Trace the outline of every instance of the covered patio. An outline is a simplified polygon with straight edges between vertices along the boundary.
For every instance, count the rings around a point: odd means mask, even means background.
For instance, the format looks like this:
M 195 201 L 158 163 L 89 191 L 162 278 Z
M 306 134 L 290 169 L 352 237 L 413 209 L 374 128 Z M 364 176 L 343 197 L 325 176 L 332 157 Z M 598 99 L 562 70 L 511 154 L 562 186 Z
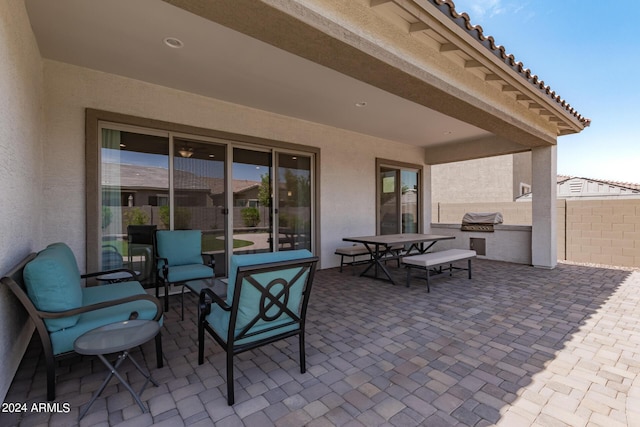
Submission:
M 141 397 L 151 412 L 143 414 L 128 392 L 113 380 L 79 425 L 144 426 L 148 425 L 251 426 L 371 426 L 508 425 L 576 426 L 593 425 L 639 425 L 640 320 L 632 314 L 640 311 L 640 272 L 560 263 L 554 270 L 535 269 L 529 266 L 477 259 L 472 280 L 461 274 L 434 280 L 430 295 L 417 280 L 408 288 L 353 275 L 350 267 L 340 274 L 337 268 L 318 270 L 309 306 L 307 333 L 307 374 L 299 374 L 297 345 L 294 339 L 242 354 L 236 362 L 236 405 L 227 407 L 225 392 L 225 358 L 220 348 L 209 339 L 202 367 L 197 364 L 196 306 L 194 297 L 189 298 L 189 311 L 180 322 L 178 298 L 166 316 L 163 339 L 166 360 L 163 369 L 156 369 L 152 343 L 134 352 L 161 385 L 148 388 Z M 79 407 L 88 401 L 105 376 L 104 366 L 95 358 L 75 356 L 60 363 L 57 402 L 71 404 L 69 413 L 0 414 L 0 425 L 76 425 Z M 45 371 L 38 339 L 33 338 L 4 402 L 45 402 Z M 126 372 L 135 389 L 142 381 L 133 367 Z M 404 269 L 390 268 L 402 282 Z

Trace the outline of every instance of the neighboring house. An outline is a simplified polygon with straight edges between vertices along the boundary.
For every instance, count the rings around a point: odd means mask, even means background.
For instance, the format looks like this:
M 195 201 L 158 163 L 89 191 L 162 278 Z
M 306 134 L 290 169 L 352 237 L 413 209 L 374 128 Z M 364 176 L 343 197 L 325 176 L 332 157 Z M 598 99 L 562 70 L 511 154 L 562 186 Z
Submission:
M 66 241 L 77 256 L 81 270 L 96 270 L 100 260 L 101 228 L 103 148 L 133 155 L 158 156 L 203 172 L 197 175 L 222 178 L 216 194 L 223 195 L 225 230 L 232 231 L 242 220 L 231 214 L 236 176 L 234 164 L 256 169 L 268 166 L 273 201 L 270 215 L 276 233 L 283 222 L 301 228 L 311 250 L 320 257 L 320 268 L 334 267 L 340 262 L 334 251 L 344 237 L 381 233 L 383 213 L 394 215 L 392 231 L 431 231 L 432 165 L 530 152 L 531 187 L 537 192 L 532 204 L 533 225 L 522 249 L 535 266 L 553 268 L 556 264 L 555 183 L 558 136 L 579 133 L 591 123 L 537 77 L 444 0 L 251 0 L 138 0 L 134 1 L 70 0 L 0 1 L 0 168 L 2 172 L 0 230 L 0 270 L 7 271 L 24 256 L 57 241 Z M 34 329 L 7 290 L 0 290 L 0 396 L 5 394 Z M 416 215 L 403 217 L 401 177 L 410 177 L 416 189 Z M 195 182 L 186 186 L 195 196 L 206 187 Z M 180 180 L 168 179 L 170 192 L 180 192 Z M 234 249 L 228 238 L 223 259 Z
M 634 199 L 640 198 L 640 184 L 618 182 L 616 181 L 602 180 L 580 177 L 573 177 L 558 175 L 557 194 L 558 199 L 565 199 L 569 200 L 576 199 Z M 516 201 L 531 201 L 533 196 L 533 192 L 517 197 Z

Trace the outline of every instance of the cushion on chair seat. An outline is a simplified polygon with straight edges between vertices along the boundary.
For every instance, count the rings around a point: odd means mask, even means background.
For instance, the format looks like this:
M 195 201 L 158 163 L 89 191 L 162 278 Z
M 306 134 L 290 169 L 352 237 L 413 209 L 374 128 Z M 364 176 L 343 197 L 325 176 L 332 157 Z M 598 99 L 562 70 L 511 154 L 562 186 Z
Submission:
M 79 319 L 75 326 L 59 330 L 50 334 L 54 355 L 61 354 L 73 350 L 73 343 L 78 337 L 88 331 L 107 324 L 126 320 L 130 318 L 132 312 L 137 312 L 139 319 L 152 320 L 156 315 L 156 306 L 152 301 L 141 300 L 80 314 Z M 139 282 L 132 281 L 82 288 L 84 306 L 146 293 Z
M 335 254 L 339 255 L 348 256 L 356 256 L 360 255 L 369 254 L 369 250 L 363 245 L 359 244 L 353 244 L 355 245 L 340 247 L 336 248 Z
M 308 258 L 314 256 L 307 250 L 295 250 L 270 253 L 266 253 L 243 255 L 235 255 L 231 257 L 231 266 L 228 284 L 227 297 L 227 304 L 232 305 L 238 267 L 248 266 Z M 245 283 L 242 290 L 236 323 L 235 332 L 236 336 L 257 314 L 257 309 L 261 302 L 262 294 L 250 284 Z M 272 336 L 297 329 L 297 324 L 285 325 L 293 320 L 286 313 L 282 313 L 278 319 L 267 323 L 263 320 L 258 321 L 251 329 L 255 335 L 235 341 L 236 345 L 268 338 Z M 220 337 L 227 340 L 230 317 L 230 312 L 223 311 L 218 305 L 213 304 L 207 320 Z M 288 269 L 255 274 L 254 278 L 261 284 L 267 284 L 276 279 L 283 279 L 289 282 L 299 272 L 299 268 Z M 302 294 L 300 287 L 304 286 L 308 272 L 300 277 L 291 289 L 287 306 L 293 313 L 298 313 L 301 302 Z M 267 315 L 276 315 L 279 309 L 272 306 Z M 273 292 L 277 292 L 279 288 L 275 284 Z M 263 304 L 268 305 L 268 298 Z M 275 329 L 278 325 L 285 327 Z
M 168 259 L 169 266 L 196 264 L 202 264 L 201 243 L 202 245 L 202 232 L 199 230 L 174 230 L 176 231 L 161 230 L 156 233 L 156 239 L 157 251 L 160 257 Z M 165 263 L 159 260 L 158 267 L 160 267 Z
M 80 307 L 82 303 L 82 289 L 80 275 L 75 258 L 69 247 L 64 242 L 51 245 L 39 252 L 37 256 L 24 267 L 24 279 L 28 295 L 38 310 L 50 312 L 60 312 Z M 52 332 L 65 328 L 74 326 L 78 321 L 79 316 L 70 316 L 65 318 L 55 319 L 44 319 L 47 329 Z
M 200 264 L 181 265 L 169 266 L 168 281 L 172 283 L 176 283 L 196 279 L 210 278 L 213 277 L 214 271 L 211 267 L 200 263 Z

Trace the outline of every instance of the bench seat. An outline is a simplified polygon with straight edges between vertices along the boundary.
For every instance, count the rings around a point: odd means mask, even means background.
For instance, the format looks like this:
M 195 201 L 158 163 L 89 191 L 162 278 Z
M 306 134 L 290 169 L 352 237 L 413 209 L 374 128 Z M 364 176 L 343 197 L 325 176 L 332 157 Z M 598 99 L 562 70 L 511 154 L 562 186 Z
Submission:
M 356 257 L 366 255 L 370 255 L 369 250 L 363 245 L 359 244 L 355 244 L 349 246 L 339 247 L 335 250 L 335 254 L 341 256 L 340 269 L 341 273 L 344 265 L 355 265 L 361 263 L 368 262 L 370 257 L 365 260 L 356 260 Z M 346 257 L 351 257 L 351 262 L 345 262 L 344 259 Z
M 472 277 L 471 260 L 476 257 L 476 252 L 472 250 L 455 249 L 440 251 L 404 257 L 402 259 L 403 264 L 407 267 L 407 281 L 406 286 L 410 287 L 411 268 L 418 268 L 426 270 L 427 292 L 430 292 L 430 284 L 431 270 L 436 267 L 440 267 L 437 271 L 438 275 L 448 270 L 450 275 L 456 270 L 467 270 L 469 280 Z M 452 263 L 467 260 L 467 268 L 459 267 L 454 266 Z M 444 264 L 449 266 L 443 269 Z

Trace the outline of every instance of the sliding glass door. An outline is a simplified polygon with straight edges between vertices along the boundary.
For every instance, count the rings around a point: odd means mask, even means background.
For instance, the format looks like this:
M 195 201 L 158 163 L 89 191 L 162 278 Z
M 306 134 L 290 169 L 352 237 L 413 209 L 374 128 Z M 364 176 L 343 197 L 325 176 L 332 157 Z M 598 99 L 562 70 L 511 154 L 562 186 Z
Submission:
M 382 235 L 404 233 L 418 233 L 420 228 L 419 219 L 420 170 L 407 165 L 388 164 L 378 160 L 378 208 L 377 212 L 378 224 L 378 234 Z
M 100 217 L 98 269 L 127 267 L 139 272 L 145 284 L 151 285 L 155 281 L 153 236 L 156 230 L 198 229 L 203 232 L 202 251 L 214 255 L 217 276 L 226 276 L 229 254 L 251 253 L 313 248 L 313 211 L 314 207 L 313 170 L 314 156 L 307 153 L 296 153 L 268 147 L 253 147 L 223 140 L 108 123 L 99 126 Z
M 153 283 L 154 279 L 153 265 L 154 257 L 152 242 L 154 229 L 161 227 L 166 223 L 168 229 L 168 213 L 170 197 L 169 154 L 169 135 L 140 133 L 133 131 L 102 127 L 100 157 L 101 207 L 100 247 L 98 264 L 100 271 L 125 267 L 132 268 L 138 272 L 143 283 Z
M 311 182 L 312 178 L 311 157 L 299 154 L 283 153 L 277 153 L 277 201 L 276 212 L 278 219 L 279 250 L 307 249 L 311 251 L 312 221 L 312 204 L 313 196 Z

